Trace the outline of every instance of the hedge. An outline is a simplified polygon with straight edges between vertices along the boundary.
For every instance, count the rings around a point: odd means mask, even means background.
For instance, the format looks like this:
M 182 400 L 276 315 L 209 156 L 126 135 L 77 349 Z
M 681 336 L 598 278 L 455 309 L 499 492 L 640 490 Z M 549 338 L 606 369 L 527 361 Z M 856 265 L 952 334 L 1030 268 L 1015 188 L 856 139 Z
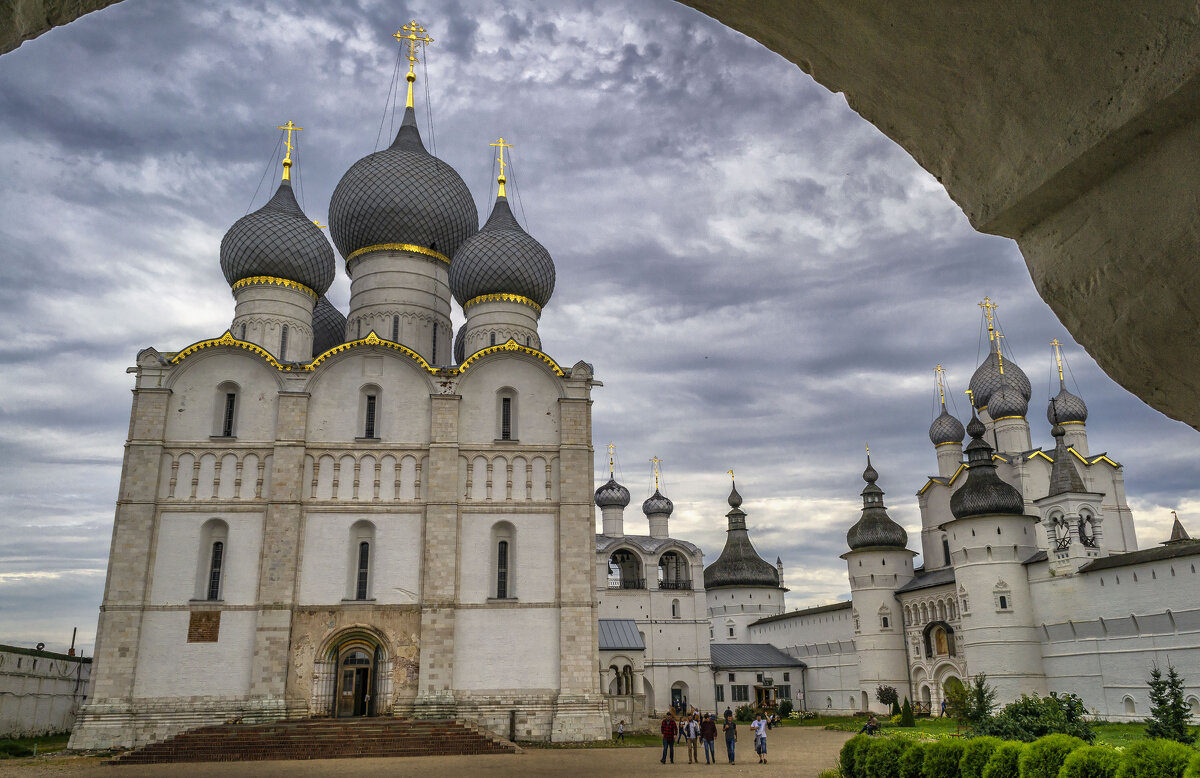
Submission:
M 1108 746 L 1084 746 L 1068 754 L 1059 773 L 1059 778 L 1116 778 L 1122 763 L 1122 753 Z
M 864 749 L 870 743 L 871 737 L 865 735 L 856 735 L 848 740 L 843 746 L 840 752 L 839 762 L 844 778 L 865 778 L 865 774 L 861 772 L 859 761 L 860 750 Z
M 1085 744 L 1082 739 L 1063 734 L 1052 734 L 1041 737 L 1029 744 L 1020 757 L 1020 778 L 1056 778 L 1068 754 Z
M 1184 778 L 1200 778 L 1200 752 L 1192 758 L 1190 765 L 1184 774 Z
M 923 778 L 923 763 L 928 744 L 923 742 L 913 742 L 903 753 L 899 761 L 899 773 L 902 778 Z
M 1026 746 L 1022 742 L 1005 741 L 994 751 L 985 766 L 981 778 L 1020 778 L 1019 759 Z
M 922 774 L 923 778 L 962 778 L 959 766 L 965 749 L 963 742 L 959 740 L 940 740 L 930 744 L 925 751 Z
M 900 760 L 904 753 L 911 746 L 911 741 L 891 738 L 871 738 L 867 744 L 857 751 L 856 766 L 861 775 L 871 778 L 906 778 L 901 771 Z
M 1191 748 L 1178 742 L 1161 739 L 1148 739 L 1133 743 L 1126 748 L 1122 767 L 1118 774 L 1118 778 L 1182 778 L 1196 752 Z
M 966 741 L 962 758 L 960 762 L 960 770 L 962 778 L 982 778 L 983 770 L 995 749 L 1005 742 L 998 738 L 984 736 L 973 738 Z

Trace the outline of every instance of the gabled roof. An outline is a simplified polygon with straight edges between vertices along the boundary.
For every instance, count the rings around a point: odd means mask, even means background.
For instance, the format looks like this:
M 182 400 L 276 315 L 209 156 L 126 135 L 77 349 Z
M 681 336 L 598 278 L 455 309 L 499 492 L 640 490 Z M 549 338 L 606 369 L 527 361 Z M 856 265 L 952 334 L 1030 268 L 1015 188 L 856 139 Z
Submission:
M 807 667 L 805 663 L 770 644 L 745 644 L 711 643 L 710 648 L 710 655 L 713 666 L 718 669 L 749 669 L 779 667 Z
M 602 619 L 598 619 L 599 627 L 599 650 L 623 650 L 644 651 L 645 646 L 637 627 L 636 621 L 632 619 Z
M 812 615 L 843 610 L 852 609 L 852 601 L 843 601 L 836 603 L 806 608 L 766 617 L 760 619 L 756 621 L 752 622 L 750 626 L 765 624 L 797 617 Z
M 914 578 L 896 590 L 897 593 L 901 593 L 934 587 L 955 582 L 955 574 L 953 568 L 947 567 L 925 573 Z

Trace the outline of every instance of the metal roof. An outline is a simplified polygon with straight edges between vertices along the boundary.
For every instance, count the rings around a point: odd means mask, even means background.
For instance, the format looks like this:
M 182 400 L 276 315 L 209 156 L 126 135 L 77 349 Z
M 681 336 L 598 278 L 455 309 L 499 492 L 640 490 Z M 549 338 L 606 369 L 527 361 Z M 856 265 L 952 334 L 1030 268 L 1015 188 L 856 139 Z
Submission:
M 770 644 L 741 644 L 711 643 L 710 648 L 710 655 L 713 666 L 718 669 L 735 668 L 743 668 L 748 669 L 778 667 L 806 667 L 805 663 Z
M 955 582 L 955 574 L 953 568 L 947 567 L 925 573 L 911 580 L 896 590 L 899 593 L 923 589 Z
M 599 619 L 599 650 L 645 650 L 645 646 L 634 619 Z
M 844 601 L 837 603 L 811 607 L 788 612 L 772 616 L 765 617 L 751 623 L 751 626 L 765 624 L 802 616 L 813 615 L 852 608 L 852 601 Z
M 1162 546 L 1149 548 L 1130 552 L 1115 554 L 1097 559 L 1082 566 L 1078 571 L 1082 573 L 1127 566 L 1141 563 L 1167 560 L 1176 558 L 1200 555 L 1200 541 L 1181 541 Z

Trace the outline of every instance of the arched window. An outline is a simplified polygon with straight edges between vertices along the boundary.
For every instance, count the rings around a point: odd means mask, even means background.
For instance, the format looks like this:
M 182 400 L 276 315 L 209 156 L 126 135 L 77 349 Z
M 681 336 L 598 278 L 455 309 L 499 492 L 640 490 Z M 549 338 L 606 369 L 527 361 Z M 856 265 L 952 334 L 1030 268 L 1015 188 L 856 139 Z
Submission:
M 392 321 L 392 333 L 391 340 L 394 342 L 399 342 L 399 325 L 400 319 L 399 315 L 394 315 Z
M 493 332 L 489 334 L 489 346 L 496 346 L 496 334 Z
M 673 599 L 671 603 L 671 614 L 673 619 L 677 619 L 681 618 L 681 612 L 680 601 L 677 599 Z
M 508 441 L 518 441 L 518 396 L 516 390 L 510 387 L 504 387 L 497 391 L 497 440 Z
M 498 599 L 516 599 L 515 552 L 515 528 L 510 522 L 499 522 L 492 526 L 491 537 L 492 574 L 491 589 L 491 597 Z
M 1190 697 L 1186 698 L 1186 702 L 1193 717 L 1200 717 L 1200 698 L 1191 695 Z
M 244 341 L 246 336 L 246 324 L 243 322 L 240 326 L 240 333 L 238 339 Z
M 280 361 L 287 361 L 287 351 L 289 330 L 288 325 L 284 324 L 281 328 L 279 356 Z
M 501 599 L 508 598 L 509 552 L 509 542 L 506 540 L 500 540 L 497 546 L 497 559 L 496 570 L 497 574 L 496 589 L 496 597 Z
M 945 565 L 949 566 L 951 563 L 951 559 L 949 543 L 948 539 L 944 536 L 942 539 L 942 549 L 944 555 Z
M 378 440 L 380 436 L 380 421 L 381 391 L 378 386 L 372 384 L 361 387 L 360 394 L 359 428 L 361 432 L 361 438 L 371 440 Z
M 228 525 L 222 519 L 210 519 L 201 526 L 199 556 L 195 600 L 219 601 L 223 599 L 226 574 L 228 567 Z
M 1136 704 L 1131 696 L 1126 695 L 1123 699 L 1123 705 L 1125 714 L 1130 715 L 1136 714 Z
M 609 589 L 646 589 L 646 582 L 642 573 L 642 564 L 640 558 L 631 550 L 624 548 L 619 548 L 609 558 L 607 585 Z
M 996 609 L 999 611 L 1008 611 L 1012 610 L 1012 598 L 1011 589 L 1007 583 L 1002 580 L 998 580 L 994 588 L 994 594 Z
M 236 383 L 228 381 L 220 384 L 216 387 L 214 399 L 214 422 L 212 435 L 216 437 L 236 437 L 237 427 L 237 417 L 240 392 L 240 388 Z
M 438 325 L 435 321 L 432 326 L 432 338 L 431 361 L 432 364 L 438 364 Z
M 361 318 L 356 321 L 356 339 L 362 339 L 362 322 Z
M 664 590 L 688 590 L 692 589 L 689 567 L 685 560 L 678 552 L 668 551 L 659 558 L 657 569 L 657 576 L 658 588 Z
M 369 521 L 363 520 L 355 523 L 350 527 L 349 544 L 349 564 L 348 599 L 359 601 L 373 600 L 372 594 L 375 551 L 375 525 Z

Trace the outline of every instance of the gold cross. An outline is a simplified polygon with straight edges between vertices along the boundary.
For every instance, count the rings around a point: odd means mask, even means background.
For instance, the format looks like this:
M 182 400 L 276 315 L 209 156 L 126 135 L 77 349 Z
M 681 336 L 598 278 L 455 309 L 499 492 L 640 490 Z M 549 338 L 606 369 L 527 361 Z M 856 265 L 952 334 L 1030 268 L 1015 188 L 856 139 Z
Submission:
M 659 489 L 659 473 L 660 475 L 659 464 L 663 461 L 656 456 L 654 456 L 648 461 L 652 462 L 655 479 L 655 483 L 656 493 Z
M 288 120 L 286 124 L 277 128 L 286 131 L 287 135 L 285 142 L 286 152 L 285 157 L 282 163 L 284 168 L 283 176 L 283 180 L 290 180 L 290 168 L 292 164 L 291 153 L 294 148 L 292 141 L 292 133 L 303 130 L 304 128 L 296 126 L 292 120 Z
M 615 446 L 611 441 L 608 445 L 609 456 L 610 472 L 610 479 L 614 478 L 614 456 Z
M 495 142 L 489 144 L 489 146 L 498 147 L 499 151 L 499 166 L 500 170 L 498 178 L 499 187 L 498 194 L 499 197 L 505 197 L 506 193 L 505 186 L 506 182 L 505 171 L 504 148 L 512 148 L 514 144 L 506 143 L 502 137 Z
M 425 45 L 433 43 L 433 39 L 426 34 L 426 30 L 414 20 L 404 26 L 391 37 L 395 38 L 403 45 L 407 40 L 409 48 L 408 58 L 409 62 L 409 70 L 406 76 L 407 84 L 407 96 L 406 107 L 413 108 L 413 84 L 415 80 L 414 68 L 418 60 L 416 54 L 418 42 Z
M 1051 340 L 1051 344 L 1054 349 L 1056 360 L 1058 373 L 1060 380 L 1060 386 L 1064 384 L 1064 378 L 1061 353 L 1060 348 L 1061 344 L 1059 340 L 1056 338 Z
M 969 398 L 970 403 L 972 408 L 975 408 L 974 403 L 973 390 L 967 388 L 964 392 Z
M 321 229 L 325 229 L 328 227 L 327 226 L 320 223 L 319 220 L 313 220 L 313 224 L 319 228 Z
M 735 484 L 735 480 L 734 471 L 731 469 L 726 472 L 731 476 L 731 481 L 734 485 Z
M 1001 333 L 995 333 L 994 337 L 996 341 L 999 370 L 1001 377 L 1004 373 L 1003 355 L 1000 340 L 1005 336 Z
M 989 296 L 985 296 L 984 300 L 977 305 L 983 310 L 988 323 L 989 337 L 990 341 L 995 339 L 994 330 L 994 312 L 998 305 L 991 301 Z
M 945 370 L 942 365 L 938 364 L 934 369 L 937 382 L 937 386 L 939 394 L 939 399 L 943 407 L 945 406 L 945 390 L 943 377 Z

